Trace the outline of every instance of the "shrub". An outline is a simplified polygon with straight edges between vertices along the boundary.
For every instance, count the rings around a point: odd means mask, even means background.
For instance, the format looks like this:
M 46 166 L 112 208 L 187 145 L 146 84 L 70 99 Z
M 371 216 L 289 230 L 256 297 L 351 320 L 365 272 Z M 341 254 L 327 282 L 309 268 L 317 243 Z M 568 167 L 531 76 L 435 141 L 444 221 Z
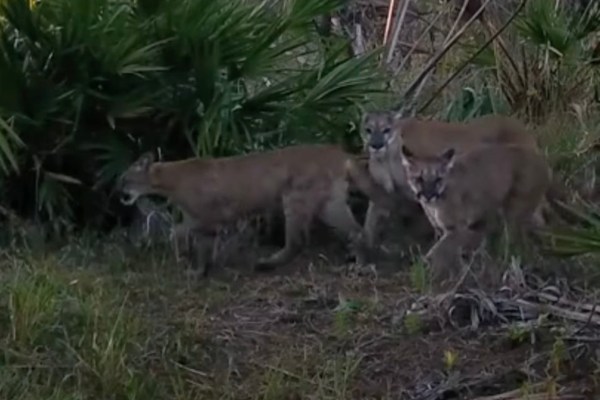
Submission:
M 304 141 L 330 141 L 356 145 L 348 136 L 347 125 L 357 118 L 358 105 L 368 94 L 381 91 L 383 80 L 372 53 L 356 57 L 346 54 L 344 40 L 333 38 L 326 47 L 320 44 L 312 20 L 341 6 L 342 0 L 296 0 L 275 5 L 237 0 L 92 0 L 81 2 L 66 0 L 45 0 L 31 8 L 27 0 L 7 0 L 2 7 L 0 33 L 0 165 L 2 173 L 3 201 L 21 214 L 52 223 L 55 232 L 79 222 L 98 226 L 120 210 L 111 189 L 116 177 L 142 151 L 159 149 L 165 158 L 228 155 Z

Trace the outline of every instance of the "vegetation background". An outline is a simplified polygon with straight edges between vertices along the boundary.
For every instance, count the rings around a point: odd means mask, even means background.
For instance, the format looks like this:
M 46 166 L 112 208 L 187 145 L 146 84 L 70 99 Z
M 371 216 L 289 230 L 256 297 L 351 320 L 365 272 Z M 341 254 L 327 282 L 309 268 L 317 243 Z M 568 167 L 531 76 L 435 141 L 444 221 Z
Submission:
M 2 225 L 0 257 L 0 398 L 15 399 L 404 398 L 445 398 L 449 394 L 478 396 L 506 391 L 542 391 L 558 396 L 570 385 L 581 390 L 598 375 L 592 344 L 572 338 L 600 325 L 595 303 L 596 254 L 600 248 L 599 192 L 596 187 L 600 85 L 600 8 L 595 1 L 573 0 L 474 1 L 342 0 L 40 0 L 0 0 L 0 221 Z M 461 334 L 423 333 L 423 321 L 413 318 L 399 324 L 398 318 L 426 285 L 419 269 L 385 279 L 337 271 L 331 276 L 311 273 L 253 281 L 213 282 L 199 288 L 174 275 L 169 251 L 132 250 L 113 228 L 132 223 L 132 211 L 121 206 L 114 192 L 115 177 L 143 151 L 157 151 L 164 159 L 230 155 L 304 142 L 336 142 L 358 152 L 361 148 L 357 128 L 362 110 L 393 107 L 428 118 L 461 121 L 491 113 L 515 115 L 534 129 L 557 174 L 572 191 L 572 226 L 548 234 L 553 252 L 569 256 L 570 273 L 582 278 L 559 287 L 562 299 L 577 288 L 578 311 L 558 312 L 560 322 L 539 309 L 524 321 L 495 329 L 511 346 L 495 348 L 482 335 L 476 344 L 467 344 Z M 476 295 L 479 312 L 499 299 Z M 544 258 L 534 268 L 552 265 L 554 277 L 563 264 Z M 525 266 L 514 260 L 502 264 L 515 274 Z M 533 350 L 532 338 L 548 334 L 547 340 Z M 483 365 L 493 365 L 487 381 L 479 376 Z M 152 210 L 139 209 L 138 220 L 147 221 Z

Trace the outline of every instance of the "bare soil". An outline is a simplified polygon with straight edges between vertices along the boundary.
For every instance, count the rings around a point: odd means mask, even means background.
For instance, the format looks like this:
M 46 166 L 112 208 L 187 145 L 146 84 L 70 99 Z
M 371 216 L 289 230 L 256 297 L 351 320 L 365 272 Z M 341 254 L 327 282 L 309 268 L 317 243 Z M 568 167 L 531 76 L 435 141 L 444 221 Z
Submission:
M 526 393 L 542 395 L 529 398 L 577 399 L 594 398 L 600 394 L 596 385 L 598 347 L 600 322 L 575 325 L 567 318 L 535 318 L 502 317 L 500 312 L 474 326 L 469 316 L 456 317 L 460 312 L 469 314 L 469 309 L 460 311 L 460 292 L 430 312 L 415 304 L 431 303 L 432 298 L 413 289 L 410 267 L 392 262 L 377 270 L 368 266 L 343 265 L 339 251 L 313 248 L 292 264 L 272 273 L 257 273 L 245 268 L 222 268 L 205 281 L 192 282 L 176 271 L 142 271 L 130 276 L 131 304 L 154 325 L 157 342 L 179 332 L 186 354 L 175 361 L 186 377 L 207 398 L 353 399 L 515 399 Z M 419 319 L 406 317 L 410 309 L 422 309 Z M 587 339 L 574 339 L 573 332 L 585 330 Z M 451 326 L 460 319 L 464 326 Z M 157 277 L 163 284 L 151 283 Z M 138 282 L 149 279 L 148 285 Z M 492 294 L 487 301 L 495 301 Z

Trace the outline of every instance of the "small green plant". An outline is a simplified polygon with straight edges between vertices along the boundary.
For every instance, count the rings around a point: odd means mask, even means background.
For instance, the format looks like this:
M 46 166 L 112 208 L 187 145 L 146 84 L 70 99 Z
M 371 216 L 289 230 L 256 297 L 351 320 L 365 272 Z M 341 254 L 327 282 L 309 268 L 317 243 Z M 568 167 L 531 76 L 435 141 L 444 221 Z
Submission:
M 317 398 L 326 398 L 345 399 L 350 397 L 351 385 L 352 379 L 359 369 L 362 358 L 349 355 L 342 355 L 326 361 L 324 370 L 322 376 L 318 381 L 320 397 Z
M 410 270 L 410 279 L 411 285 L 416 291 L 420 293 L 424 293 L 428 290 L 430 283 L 428 269 L 424 261 L 420 257 L 412 263 Z
M 526 327 L 511 325 L 508 331 L 508 337 L 510 341 L 514 343 L 519 345 L 525 343 L 529 337 L 531 331 Z
M 419 315 L 415 313 L 411 313 L 404 316 L 403 323 L 404 327 L 409 335 L 417 335 L 423 332 L 423 324 L 421 319 Z
M 457 352 L 452 350 L 445 350 L 443 360 L 444 358 L 444 367 L 448 373 L 449 372 L 452 371 L 455 367 L 459 356 Z
M 526 399 L 529 395 L 533 394 L 531 386 L 532 386 L 531 382 L 527 380 L 526 380 L 521 384 L 520 389 L 520 393 L 522 397 Z
M 355 322 L 357 313 L 365 308 L 363 302 L 352 300 L 347 300 L 340 293 L 339 298 L 339 303 L 334 312 L 334 320 L 335 332 L 340 336 L 344 336 L 348 334 L 350 329 L 351 324 Z
M 442 115 L 440 116 L 442 120 L 454 122 L 461 122 L 484 116 L 490 114 L 503 114 L 509 111 L 508 107 L 503 103 L 502 98 L 499 94 L 495 93 L 489 85 L 483 85 L 479 88 L 465 87 L 456 95 L 445 109 Z
M 285 398 L 286 394 L 285 379 L 286 379 L 284 373 L 278 370 L 269 369 L 264 376 L 264 382 L 260 399 L 265 400 L 274 400 L 278 399 Z
M 565 343 L 560 335 L 555 338 L 553 343 L 552 348 L 548 362 L 547 371 L 549 375 L 556 378 L 560 377 L 562 364 L 566 360 L 568 355 Z

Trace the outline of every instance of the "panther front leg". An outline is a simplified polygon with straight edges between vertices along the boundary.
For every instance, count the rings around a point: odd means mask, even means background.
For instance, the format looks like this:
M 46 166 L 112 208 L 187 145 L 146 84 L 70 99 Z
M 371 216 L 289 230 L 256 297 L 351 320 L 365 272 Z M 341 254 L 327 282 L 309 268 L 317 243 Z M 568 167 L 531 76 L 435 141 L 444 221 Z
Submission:
M 206 277 L 213 264 L 212 240 L 214 237 L 205 233 L 199 228 L 192 225 L 188 221 L 184 220 L 185 221 L 173 227 L 172 236 L 176 260 L 179 263 L 185 262 L 186 275 Z
M 364 225 L 364 238 L 366 249 L 369 254 L 379 248 L 378 243 L 381 231 L 381 220 L 390 216 L 389 210 L 383 208 L 375 202 L 370 201 L 367 210 Z
M 452 282 L 459 278 L 462 270 L 463 264 L 462 260 L 463 252 L 473 250 L 481 238 L 481 233 L 466 228 L 444 230 L 441 238 L 433 245 L 426 255 L 425 259 L 431 271 L 431 279 L 435 290 L 447 289 Z
M 269 256 L 261 258 L 255 263 L 254 268 L 257 271 L 269 271 L 289 262 L 299 253 L 307 233 L 314 218 L 318 204 L 318 202 L 302 190 L 282 195 L 282 202 L 285 220 L 285 246 L 273 254 Z

